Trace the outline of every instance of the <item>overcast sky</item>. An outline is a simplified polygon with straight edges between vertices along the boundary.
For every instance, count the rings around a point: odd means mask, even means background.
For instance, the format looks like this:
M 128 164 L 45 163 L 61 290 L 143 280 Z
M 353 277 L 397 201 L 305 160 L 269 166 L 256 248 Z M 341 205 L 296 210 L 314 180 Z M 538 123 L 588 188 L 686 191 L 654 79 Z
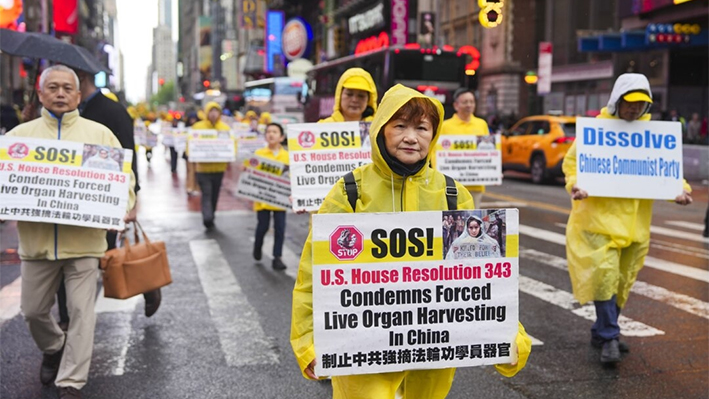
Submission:
M 124 60 L 126 98 L 133 103 L 144 100 L 147 70 L 152 60 L 152 30 L 158 23 L 158 0 L 117 0 L 119 39 L 118 47 L 122 50 Z M 177 1 L 172 0 L 173 41 L 177 41 Z

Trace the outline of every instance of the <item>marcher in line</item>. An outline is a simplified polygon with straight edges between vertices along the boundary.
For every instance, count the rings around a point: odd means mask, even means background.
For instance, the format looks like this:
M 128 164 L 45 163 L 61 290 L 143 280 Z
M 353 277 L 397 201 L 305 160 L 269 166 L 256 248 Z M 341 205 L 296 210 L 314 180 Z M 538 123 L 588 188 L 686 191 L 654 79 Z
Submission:
M 489 136 L 489 127 L 485 120 L 474 115 L 476 108 L 476 99 L 473 91 L 467 88 L 460 88 L 453 93 L 453 106 L 456 112 L 451 118 L 443 121 L 441 135 L 462 135 L 485 136 Z M 466 186 L 472 196 L 477 207 L 481 206 L 483 195 L 485 191 L 485 186 Z
M 370 74 L 362 68 L 350 68 L 344 72 L 338 81 L 335 93 L 335 98 L 332 115 L 330 117 L 320 120 L 321 123 L 334 122 L 357 121 L 372 121 L 377 108 L 377 88 Z
M 273 214 L 274 224 L 274 239 L 272 268 L 276 270 L 282 270 L 286 269 L 286 265 L 281 260 L 284 241 L 286 222 L 286 210 L 260 202 L 254 202 L 253 208 L 257 215 L 258 224 L 256 229 L 253 256 L 257 260 L 261 260 L 262 256 L 262 248 L 265 235 L 268 231 L 271 213 Z M 289 165 L 289 154 L 281 144 L 285 136 L 285 134 L 282 126 L 276 123 L 271 123 L 266 126 L 265 137 L 268 146 L 256 150 L 254 155 L 277 161 Z
M 428 166 L 437 139 L 440 134 L 440 122 L 444 117 L 443 107 L 440 102 L 402 85 L 396 85 L 385 94 L 370 129 L 372 141 L 372 163 L 357 168 L 352 173 L 359 189 L 355 210 L 350 204 L 345 190 L 344 179 L 340 179 L 328 194 L 318 212 L 320 214 L 334 213 L 343 214 L 343 222 L 352 212 L 401 212 L 447 210 L 446 181 L 444 175 Z M 446 397 L 452 385 L 455 368 L 431 370 L 412 370 L 397 372 L 332 377 L 333 399 L 394 399 L 396 390 L 402 389 L 404 399 L 440 399 Z M 319 378 L 314 374 L 315 358 L 313 331 L 312 274 L 312 230 L 303 248 L 297 281 L 293 293 L 291 333 L 291 344 L 304 377 L 311 379 Z M 516 342 L 518 349 L 518 363 L 511 365 L 495 365 L 496 369 L 503 375 L 512 376 L 524 367 L 531 349 L 531 341 L 520 324 Z M 474 209 L 473 199 L 460 183 L 456 182 L 457 194 L 456 203 L 459 210 Z
M 201 202 L 201 208 L 204 226 L 209 230 L 213 229 L 215 225 L 214 220 L 223 177 L 228 165 L 226 162 L 218 162 L 214 163 L 196 163 L 196 178 L 202 193 Z M 221 119 L 222 108 L 217 102 L 209 102 L 205 106 L 206 119 L 196 123 L 191 127 L 196 130 L 205 130 L 230 131 L 230 127 L 225 123 Z
M 22 281 L 21 294 L 21 309 L 35 343 L 44 354 L 40 371 L 40 381 L 45 385 L 54 381 L 59 391 L 59 398 L 81 398 L 81 389 L 87 382 L 93 346 L 94 329 L 96 317 L 94 308 L 97 284 L 99 259 L 106 251 L 106 231 L 101 229 L 35 222 L 17 222 Z M 9 132 L 8 136 L 61 140 L 121 148 L 121 143 L 107 127 L 79 116 L 77 108 L 81 99 L 79 80 L 74 71 L 64 66 L 58 65 L 44 70 L 40 78 L 38 96 L 43 107 L 40 118 L 21 125 Z M 65 335 L 50 312 L 63 275 L 68 298 L 67 304 L 71 322 Z M 129 210 L 135 205 L 135 176 L 131 172 Z M 124 220 L 129 221 L 135 216 L 129 211 Z
M 115 100 L 102 93 L 95 85 L 94 75 L 76 69 L 76 72 L 80 82 L 81 101 L 79 105 L 80 115 L 84 118 L 97 122 L 109 128 L 119 141 L 122 147 L 133 151 L 132 164 L 132 171 L 136 178 L 135 190 L 136 196 L 136 205 L 132 210 L 131 219 L 135 219 L 138 208 L 137 195 L 140 189 L 138 175 L 137 158 L 135 148 L 133 121 L 126 108 Z M 143 294 L 144 298 L 144 314 L 149 317 L 156 313 L 161 303 L 161 290 L 157 289 Z M 117 231 L 106 231 L 107 251 L 116 248 Z M 63 301 L 59 300 L 60 315 Z M 113 93 L 109 94 L 115 97 Z
M 628 344 L 619 341 L 620 331 L 618 320 L 621 310 L 626 304 L 631 289 L 648 253 L 653 200 L 617 198 L 589 197 L 587 192 L 577 185 L 577 151 L 575 142 L 566 154 L 563 164 L 567 190 L 573 200 L 566 232 L 568 268 L 575 298 L 582 304 L 593 301 L 596 309 L 596 320 L 591 329 L 591 345 L 601 349 L 600 361 L 605 364 L 621 362 L 621 352 L 629 352 Z M 607 107 L 603 108 L 597 118 L 622 119 L 629 122 L 651 120 L 649 112 L 652 102 L 652 95 L 647 78 L 643 74 L 627 73 L 619 76 L 614 85 Z M 675 202 L 684 205 L 692 203 L 690 186 L 685 181 L 683 192 L 676 197 Z

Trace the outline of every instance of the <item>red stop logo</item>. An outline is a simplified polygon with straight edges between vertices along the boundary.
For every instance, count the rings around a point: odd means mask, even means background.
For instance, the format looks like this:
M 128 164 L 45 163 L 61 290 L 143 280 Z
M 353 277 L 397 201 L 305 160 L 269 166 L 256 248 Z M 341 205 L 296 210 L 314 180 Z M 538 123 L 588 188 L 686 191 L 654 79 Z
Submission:
M 444 139 L 441 141 L 441 145 L 444 149 L 448 150 L 449 149 L 451 145 L 451 141 L 448 139 Z
M 338 226 L 330 236 L 330 252 L 339 260 L 349 261 L 355 259 L 363 250 L 363 242 L 364 238 L 362 233 L 355 226 Z

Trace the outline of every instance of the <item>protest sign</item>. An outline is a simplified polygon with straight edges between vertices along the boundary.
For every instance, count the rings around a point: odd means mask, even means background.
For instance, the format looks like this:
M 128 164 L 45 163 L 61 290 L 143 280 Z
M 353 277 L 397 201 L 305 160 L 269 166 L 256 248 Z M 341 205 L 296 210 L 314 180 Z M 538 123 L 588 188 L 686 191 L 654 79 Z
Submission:
M 250 158 L 254 155 L 255 151 L 267 145 L 267 143 L 264 136 L 253 136 L 255 137 L 241 138 L 237 139 L 237 158 L 240 159 Z
M 360 127 L 358 122 L 289 124 L 287 129 L 291 174 L 291 186 L 294 210 L 317 211 L 326 195 L 339 178 L 361 165 L 371 163 L 371 150 L 362 148 L 361 144 Z
M 182 126 L 177 127 L 172 129 L 173 142 L 175 150 L 178 154 L 180 153 L 184 153 L 186 149 L 187 143 L 188 131 L 186 127 Z
M 120 148 L 75 142 L 8 136 L 2 136 L 0 142 L 0 219 L 51 223 L 109 229 L 124 229 L 123 218 L 127 210 L 129 195 L 132 151 Z
M 436 169 L 465 185 L 502 185 L 502 176 L 500 134 L 479 136 L 469 135 L 445 135 L 440 138 L 436 146 L 435 164 Z
M 584 118 L 579 117 L 576 121 L 577 187 L 587 191 L 589 196 L 598 197 L 657 199 L 670 200 L 683 193 L 683 161 L 681 124 L 677 122 L 661 121 L 638 121 L 628 122 L 618 119 Z
M 516 339 L 518 327 L 518 211 L 514 209 L 360 214 L 314 214 L 312 221 L 313 259 L 312 280 L 314 341 L 316 357 L 315 375 L 326 376 L 377 373 L 416 369 L 432 369 L 510 363 L 516 362 Z M 458 219 L 467 227 L 461 233 L 455 228 Z
M 187 145 L 189 162 L 203 163 L 224 162 L 231 162 L 235 161 L 235 141 L 229 131 L 205 130 L 191 130 L 188 134 Z
M 172 124 L 166 121 L 162 121 L 161 126 L 162 144 L 166 147 L 174 147 L 173 129 Z
M 285 209 L 290 209 L 290 181 L 288 177 L 288 166 L 281 162 L 258 156 L 254 156 L 244 161 L 245 170 L 241 174 L 238 182 L 236 195 L 242 197 L 255 201 L 262 202 L 277 207 Z
M 143 123 L 139 122 L 138 124 L 134 125 L 134 140 L 136 145 L 145 145 L 147 142 L 147 129 Z

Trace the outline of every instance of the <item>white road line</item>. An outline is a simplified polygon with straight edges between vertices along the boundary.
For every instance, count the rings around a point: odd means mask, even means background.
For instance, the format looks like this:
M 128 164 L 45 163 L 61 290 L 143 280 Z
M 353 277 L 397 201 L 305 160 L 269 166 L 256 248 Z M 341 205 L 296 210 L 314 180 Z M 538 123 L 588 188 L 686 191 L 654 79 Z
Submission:
M 528 203 L 518 202 L 499 201 L 495 201 L 487 202 L 485 201 L 481 203 L 481 208 L 497 209 L 502 208 L 524 208 L 528 206 Z
M 217 331 L 226 362 L 230 366 L 238 366 L 262 364 L 279 364 L 279 359 L 273 348 L 273 344 L 264 332 L 258 319 L 258 314 L 248 301 L 230 267 L 223 255 L 218 243 L 214 240 L 190 240 L 190 249 L 196 264 L 201 284 L 207 298 L 211 316 Z
M 632 293 L 644 296 L 661 302 L 665 304 L 706 319 L 709 319 L 709 303 L 700 300 L 683 294 L 673 292 L 664 288 L 640 281 L 636 281 L 631 290 Z M 568 271 L 566 259 L 549 254 L 532 249 L 520 247 L 520 256 L 561 270 Z
M 709 283 L 709 271 L 687 266 L 657 258 L 646 256 L 645 261 L 645 266 L 666 272 L 693 279 L 700 281 Z M 546 230 L 520 224 L 519 229 L 520 233 L 534 238 L 565 246 L 566 240 L 564 235 Z
M 5 286 L 0 289 L 0 323 L 2 323 L 13 318 L 20 313 L 21 285 L 21 277 L 17 277 L 13 282 Z
M 95 360 L 92 364 L 92 370 L 99 374 L 111 376 L 118 376 L 126 374 L 126 360 L 128 351 L 131 345 L 132 322 L 133 314 L 142 296 L 138 295 L 125 300 L 105 298 L 103 288 L 101 288 L 95 306 L 96 314 L 105 314 L 99 320 L 97 316 L 97 324 L 107 323 L 111 328 L 101 329 L 101 333 L 95 340 L 93 353 Z
M 528 335 L 532 342 L 532 346 L 540 346 L 544 345 L 543 341 L 540 340 L 528 334 Z
M 665 223 L 670 225 L 687 228 L 690 229 L 699 231 L 703 231 L 705 226 L 699 223 L 696 223 L 684 221 L 666 221 Z
M 519 276 L 519 287 L 520 291 L 566 310 L 570 311 L 576 315 L 591 321 L 596 321 L 595 308 L 593 304 L 587 304 L 581 307 L 575 300 L 572 294 L 558 289 L 554 287 L 524 276 Z M 646 337 L 660 335 L 665 335 L 664 331 L 659 330 L 645 324 L 620 315 L 618 322 L 622 335 L 627 336 Z
M 702 243 L 709 243 L 709 238 L 704 237 L 698 233 L 692 233 L 656 226 L 651 226 L 649 231 L 653 234 L 658 234 L 678 238 L 685 240 L 689 240 Z

